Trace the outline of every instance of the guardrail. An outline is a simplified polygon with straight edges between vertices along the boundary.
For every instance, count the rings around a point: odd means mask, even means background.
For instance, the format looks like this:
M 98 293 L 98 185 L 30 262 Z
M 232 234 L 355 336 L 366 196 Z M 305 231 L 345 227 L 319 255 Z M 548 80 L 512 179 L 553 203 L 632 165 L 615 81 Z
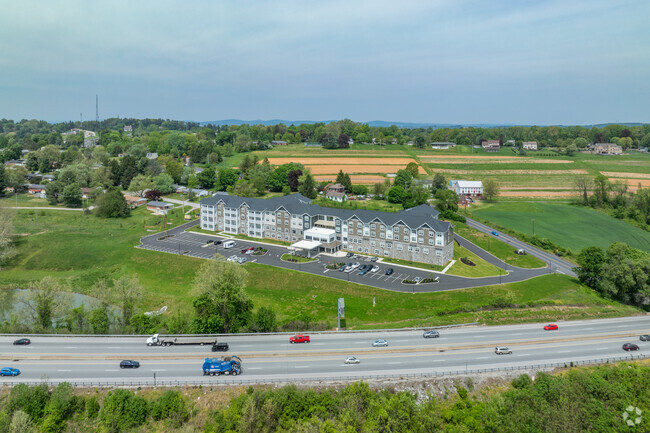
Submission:
M 342 381 L 346 382 L 362 380 L 398 379 L 457 376 L 486 373 L 531 370 L 543 371 L 560 367 L 567 368 L 583 365 L 599 365 L 613 362 L 630 361 L 650 358 L 650 354 L 646 354 L 632 355 L 574 361 L 512 366 L 506 367 L 478 368 L 470 368 L 448 371 L 435 371 L 415 373 L 376 374 L 345 376 L 331 376 L 288 378 L 276 378 L 242 379 L 241 376 L 222 376 L 211 379 L 181 380 L 159 380 L 155 378 L 129 381 L 70 381 L 62 379 L 52 380 L 43 379 L 30 383 L 57 383 L 66 382 L 76 387 L 98 387 L 102 388 L 129 387 L 169 387 L 194 386 L 234 385 L 238 386 L 258 384 L 277 384 L 301 382 L 335 382 Z M 22 382 L 4 382 L 2 386 L 12 387 Z

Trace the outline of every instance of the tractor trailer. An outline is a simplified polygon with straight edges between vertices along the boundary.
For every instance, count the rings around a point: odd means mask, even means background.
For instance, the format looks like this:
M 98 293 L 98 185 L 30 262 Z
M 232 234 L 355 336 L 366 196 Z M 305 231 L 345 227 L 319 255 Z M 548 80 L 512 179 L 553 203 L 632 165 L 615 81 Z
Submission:
M 161 346 L 184 345 L 206 345 L 217 346 L 217 339 L 213 337 L 178 337 L 166 339 L 159 336 L 159 334 L 156 334 L 146 339 L 147 346 Z
M 212 375 L 212 376 L 225 374 L 230 375 L 239 375 L 242 371 L 242 362 L 240 358 L 236 356 L 230 356 L 232 357 L 210 358 L 205 358 L 202 368 L 203 370 L 203 375 Z

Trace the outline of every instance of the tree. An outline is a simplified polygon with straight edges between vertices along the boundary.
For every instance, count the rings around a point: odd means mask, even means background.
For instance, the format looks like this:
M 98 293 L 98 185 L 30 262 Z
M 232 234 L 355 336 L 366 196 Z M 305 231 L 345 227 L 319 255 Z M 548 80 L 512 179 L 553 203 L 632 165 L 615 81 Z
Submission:
M 5 167 L 1 162 L 0 164 L 0 196 L 4 195 L 5 189 L 9 184 L 8 180 L 8 176 L 6 172 Z
M 220 168 L 218 172 L 218 179 L 216 184 L 216 188 L 220 191 L 224 191 L 230 186 L 234 185 L 237 181 L 239 179 L 239 175 L 237 170 L 230 168 Z
M 415 147 L 420 148 L 424 148 L 426 144 L 426 137 L 423 135 L 425 134 L 418 134 L 415 138 L 414 145 L 415 143 Z
M 143 289 L 136 278 L 125 275 L 113 281 L 113 285 L 112 292 L 114 293 L 114 297 L 121 302 L 121 306 L 122 314 L 120 322 L 122 329 L 122 333 L 125 333 L 131 318 L 135 313 L 135 309 L 138 303 L 141 301 L 143 293 Z
M 26 169 L 20 166 L 16 166 L 6 170 L 6 186 L 13 187 L 16 193 L 24 192 L 26 189 L 24 185 L 26 177 L 28 173 Z
M 206 168 L 197 175 L 197 179 L 201 186 L 206 189 L 210 189 L 214 187 L 216 181 L 216 177 L 215 168 L 209 164 Z
M 74 183 L 67 186 L 63 189 L 62 198 L 63 203 L 68 207 L 74 208 L 81 206 L 82 198 L 82 193 L 81 189 L 78 184 Z
M 197 317 L 193 320 L 192 329 L 194 333 L 233 333 L 248 325 L 251 315 L 253 304 L 244 290 L 248 276 L 247 270 L 237 264 L 225 261 L 222 256 L 202 264 L 196 274 L 194 286 L 194 293 L 198 293 L 198 297 L 193 301 Z
M 116 188 L 111 188 L 106 192 L 99 195 L 95 201 L 95 212 L 98 217 L 107 218 L 126 218 L 130 213 L 130 209 L 122 193 Z
M 291 189 L 292 192 L 296 192 L 298 190 L 299 184 L 299 179 L 301 175 L 302 177 L 302 170 L 298 169 L 297 170 L 293 170 L 288 173 L 288 185 Z
M 154 188 L 162 194 L 168 194 L 174 192 L 173 185 L 174 182 L 172 177 L 165 173 L 161 173 L 154 178 Z
M 120 179 L 120 183 L 125 190 L 130 186 L 131 182 L 138 174 L 138 169 L 137 162 L 134 157 L 130 155 L 127 155 L 122 158 L 120 165 L 120 172 L 121 176 Z
M 304 196 L 311 199 L 316 199 L 317 195 L 315 188 L 315 181 L 313 175 L 308 170 L 301 178 L 301 183 L 298 191 Z
M 155 188 L 156 185 L 151 177 L 143 175 L 136 175 L 132 180 L 128 188 L 129 191 L 136 194 L 139 197 L 144 197 L 146 190 Z
M 368 187 L 365 185 L 353 185 L 352 188 L 352 194 L 357 195 L 367 195 L 368 193 Z
M 300 164 L 292 163 L 288 163 L 279 166 L 275 168 L 272 173 L 270 173 L 268 181 L 268 185 L 270 190 L 276 192 L 282 192 L 285 186 L 289 186 L 289 182 L 288 177 L 289 172 L 297 170 L 303 170 L 304 167 Z
M 234 195 L 245 197 L 255 197 L 257 194 L 257 190 L 251 182 L 247 180 L 239 180 L 232 186 L 228 188 L 228 192 Z
M 570 144 L 566 147 L 565 151 L 568 156 L 573 156 L 578 150 L 578 148 L 574 143 Z
M 406 170 L 410 172 L 413 178 L 415 178 L 418 176 L 419 172 L 419 168 L 416 162 L 411 162 L 407 164 L 406 169 Z
M 483 182 L 483 196 L 486 200 L 490 201 L 495 200 L 499 196 L 500 190 L 499 184 L 495 180 L 491 179 L 487 179 L 487 180 Z
M 14 233 L 14 214 L 10 209 L 0 206 L 0 265 L 6 264 L 10 258 L 12 258 L 16 253 L 13 241 Z
M 401 185 L 397 185 L 390 188 L 387 195 L 388 201 L 391 203 L 404 203 L 407 196 L 407 193 Z
M 158 201 L 160 200 L 162 195 L 160 191 L 155 189 L 150 189 L 149 191 L 148 189 L 144 196 L 147 200 L 152 201 Z
M 412 185 L 407 192 L 407 197 L 404 203 L 403 202 L 404 209 L 421 205 L 427 203 L 429 196 L 429 192 L 426 188 L 422 186 Z
M 434 194 L 439 190 L 443 189 L 447 189 L 447 183 L 446 179 L 444 175 L 440 173 L 436 173 L 433 178 L 432 187 L 432 193 Z
M 47 200 L 50 204 L 55 205 L 59 203 L 60 197 L 63 191 L 64 187 L 62 183 L 57 180 L 50 182 L 46 185 L 46 190 L 45 188 Z
M 458 205 L 459 197 L 456 192 L 448 189 L 440 189 L 435 192 L 436 206 L 441 213 L 442 218 L 449 218 L 450 215 L 458 211 Z
M 599 285 L 602 278 L 602 269 L 605 262 L 605 253 L 600 247 L 592 246 L 581 250 L 576 259 L 579 266 L 574 269 L 580 281 L 588 286 L 592 288 L 597 288 Z
M 277 328 L 277 320 L 275 311 L 273 309 L 265 307 L 260 307 L 254 315 L 252 322 L 251 329 L 256 332 L 275 332 Z
M 48 276 L 35 283 L 26 291 L 20 294 L 19 302 L 23 305 L 22 309 L 25 315 L 30 318 L 37 327 L 41 329 L 50 329 L 55 319 L 63 315 L 68 308 L 71 302 L 71 298 L 68 292 L 65 292 L 60 284 L 53 278 Z
M 640 221 L 646 224 L 650 224 L 650 188 L 643 188 L 639 187 L 636 192 L 633 199 L 633 204 L 637 211 Z M 1 257 L 0 260 L 1 263 Z
M 410 171 L 403 169 L 397 171 L 393 184 L 398 185 L 402 187 L 406 190 L 410 187 L 413 179 L 413 177 Z
M 575 178 L 574 181 L 574 185 L 580 198 L 583 205 L 587 205 L 589 201 L 589 197 L 588 195 L 591 190 L 593 186 L 593 183 L 590 177 L 582 175 Z
M 350 138 L 350 136 L 344 133 L 341 133 L 338 137 L 337 141 L 338 147 L 339 148 L 349 148 L 350 146 L 349 142 Z
M 594 196 L 597 206 L 601 206 L 608 202 L 608 198 L 610 189 L 610 182 L 608 178 L 602 174 L 598 174 L 594 179 Z
M 14 411 L 11 421 L 8 432 L 11 433 L 31 433 L 36 432 L 36 430 L 32 423 L 29 415 L 21 410 L 19 410 L 15 412 Z

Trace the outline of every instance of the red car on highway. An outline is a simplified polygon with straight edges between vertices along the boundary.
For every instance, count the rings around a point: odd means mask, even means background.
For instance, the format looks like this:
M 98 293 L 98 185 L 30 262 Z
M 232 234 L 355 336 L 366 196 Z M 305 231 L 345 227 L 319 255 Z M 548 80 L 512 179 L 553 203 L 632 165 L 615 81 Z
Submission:
M 290 337 L 290 343 L 309 343 L 310 341 L 310 336 L 301 334 L 297 334 L 294 336 Z
M 558 325 L 554 324 L 549 324 L 545 326 L 544 325 L 544 330 L 548 330 L 546 331 L 553 330 L 559 330 Z

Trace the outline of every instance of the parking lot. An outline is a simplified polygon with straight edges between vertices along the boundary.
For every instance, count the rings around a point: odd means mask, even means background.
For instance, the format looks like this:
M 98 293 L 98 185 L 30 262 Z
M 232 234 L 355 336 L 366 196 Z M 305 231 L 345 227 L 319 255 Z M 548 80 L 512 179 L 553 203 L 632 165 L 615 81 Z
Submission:
M 321 254 L 317 256 L 315 261 L 304 263 L 298 263 L 281 260 L 282 255 L 289 252 L 288 247 L 246 240 L 232 239 L 220 236 L 184 231 L 189 227 L 198 224 L 197 220 L 169 230 L 142 238 L 140 248 L 206 259 L 210 259 L 217 253 L 227 258 L 230 256 L 245 257 L 247 262 L 259 263 L 339 279 L 389 290 L 407 292 L 428 292 L 489 285 L 524 280 L 547 272 L 543 269 L 518 269 L 502 277 L 466 278 L 434 273 L 427 271 L 378 261 L 379 270 L 361 275 L 359 267 L 350 272 L 341 272 L 337 269 L 326 269 L 327 263 L 348 263 L 373 264 L 371 257 L 359 256 L 355 259 L 347 257 L 337 257 Z M 245 255 L 240 252 L 245 248 L 261 246 L 269 251 L 263 255 Z M 403 284 L 404 280 L 414 280 L 439 277 L 438 282 L 413 284 Z M 224 248 L 223 242 L 232 240 L 237 244 L 232 248 Z M 395 272 L 391 275 L 385 274 L 387 268 L 393 268 Z M 214 241 L 221 241 L 221 244 L 215 245 Z

